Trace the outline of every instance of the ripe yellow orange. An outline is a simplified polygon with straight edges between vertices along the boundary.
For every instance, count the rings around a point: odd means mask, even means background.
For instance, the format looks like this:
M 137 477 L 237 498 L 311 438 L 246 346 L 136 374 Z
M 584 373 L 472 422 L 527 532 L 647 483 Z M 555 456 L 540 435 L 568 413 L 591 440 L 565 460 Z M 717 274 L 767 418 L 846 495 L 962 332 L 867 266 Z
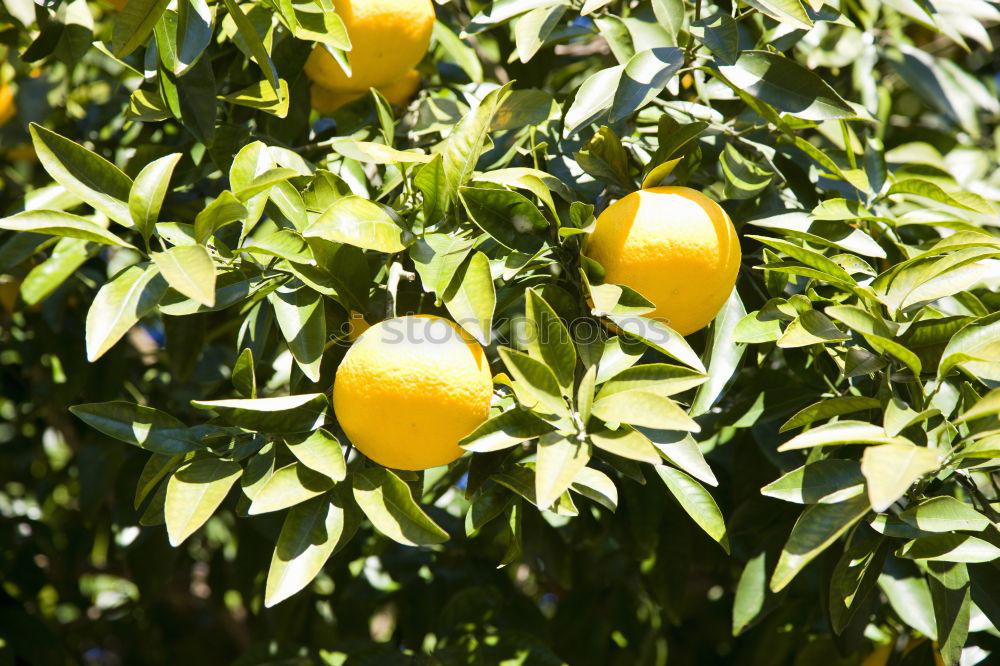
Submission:
M 311 103 L 313 108 L 322 115 L 332 113 L 341 107 L 364 96 L 366 92 L 346 91 L 326 88 L 315 83 L 311 87 Z M 398 79 L 384 86 L 377 87 L 390 103 L 399 106 L 405 105 L 418 89 L 420 85 L 420 75 L 417 70 L 412 69 Z
M 405 106 L 420 87 L 421 78 L 419 73 L 416 69 L 412 69 L 388 85 L 382 86 L 378 89 L 391 104 L 399 106 Z
M 637 291 L 654 304 L 655 310 L 646 316 L 663 321 L 682 335 L 687 335 L 704 327 L 712 320 L 727 300 L 735 284 L 741 258 L 739 240 L 731 220 L 718 203 L 696 190 L 677 186 L 664 186 L 633 192 L 608 207 L 597 219 L 595 229 L 586 242 L 585 253 L 605 268 L 605 281 L 627 286 Z
M 376 324 L 361 334 L 347 352 L 337 371 L 333 392 L 334 411 L 341 426 L 352 443 L 364 454 L 382 466 L 403 470 L 421 470 L 448 464 L 463 454 L 458 442 L 488 418 L 492 391 L 492 381 L 488 363 L 482 348 L 453 322 L 436 316 L 417 315 L 393 318 Z
M 309 79 L 331 90 L 363 92 L 395 81 L 417 65 L 427 51 L 435 18 L 432 0 L 334 0 L 335 11 L 343 21 L 353 46 L 348 54 L 352 72 L 349 78 L 322 45 L 316 45 L 305 66 L 305 71 Z
M 361 97 L 365 93 L 357 92 L 340 92 L 330 89 L 324 87 L 314 83 L 311 87 L 311 107 L 321 114 L 328 114 L 332 113 L 341 107 Z
M 14 102 L 14 93 L 12 88 L 6 84 L 0 84 L 0 126 L 6 124 L 16 113 L 16 106 Z

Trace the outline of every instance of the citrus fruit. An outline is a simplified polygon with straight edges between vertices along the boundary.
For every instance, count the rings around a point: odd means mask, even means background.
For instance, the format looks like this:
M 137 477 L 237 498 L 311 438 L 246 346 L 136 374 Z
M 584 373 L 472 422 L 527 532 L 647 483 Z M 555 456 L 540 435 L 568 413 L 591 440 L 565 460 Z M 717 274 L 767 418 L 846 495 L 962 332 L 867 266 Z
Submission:
M 735 284 L 741 258 L 739 240 L 732 222 L 718 203 L 696 190 L 677 186 L 664 186 L 633 192 L 609 206 L 598 216 L 595 229 L 586 242 L 585 253 L 604 267 L 606 282 L 625 285 L 637 291 L 654 304 L 655 310 L 645 316 L 663 321 L 682 335 L 687 335 L 704 327 L 712 320 L 727 300 Z
M 405 106 L 420 87 L 421 78 L 419 73 L 416 69 L 411 69 L 390 84 L 379 87 L 380 91 L 386 99 L 392 104 L 398 106 Z
M 362 453 L 381 465 L 402 470 L 420 470 L 448 464 L 463 453 L 457 443 L 488 418 L 492 389 L 492 381 L 488 363 L 482 348 L 453 322 L 436 316 L 417 315 L 393 318 L 373 325 L 359 336 L 347 352 L 337 371 L 333 392 L 334 409 L 339 423 L 350 440 Z
M 16 106 L 14 102 L 14 94 L 12 88 L 6 84 L 0 84 L 0 126 L 6 124 L 16 113 Z
M 326 88 L 338 91 L 363 91 L 393 82 L 418 64 L 428 48 L 435 17 L 432 0 L 333 0 L 336 12 L 343 21 L 353 46 L 348 54 L 352 73 L 348 77 L 322 44 L 315 47 L 305 65 L 305 72 L 310 79 Z
M 332 113 L 341 107 L 361 97 L 365 93 L 352 91 L 348 92 L 332 90 L 314 83 L 311 87 L 311 107 L 321 114 L 328 114 Z
M 336 90 L 324 87 L 315 83 L 311 87 L 311 103 L 313 108 L 321 114 L 328 114 L 351 102 L 364 96 L 366 92 Z M 400 78 L 386 85 L 377 87 L 383 95 L 391 104 L 399 106 L 405 105 L 420 86 L 420 75 L 417 70 L 411 69 Z

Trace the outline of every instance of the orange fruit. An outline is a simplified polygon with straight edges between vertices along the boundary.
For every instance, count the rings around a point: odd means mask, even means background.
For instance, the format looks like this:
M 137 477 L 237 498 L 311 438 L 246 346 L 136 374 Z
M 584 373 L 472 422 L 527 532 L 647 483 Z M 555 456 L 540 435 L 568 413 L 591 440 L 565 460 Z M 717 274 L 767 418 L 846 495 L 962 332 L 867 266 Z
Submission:
M 375 324 L 362 333 L 346 353 L 337 371 L 333 391 L 334 412 L 349 440 L 365 455 L 383 466 L 404 470 L 421 470 L 448 464 L 464 453 L 457 443 L 488 418 L 493 386 L 488 362 L 480 345 L 452 322 L 437 316 L 418 315 L 393 318 Z
M 352 45 L 348 55 L 352 73 L 348 77 L 323 46 L 317 44 L 305 65 L 305 71 L 311 80 L 326 88 L 338 91 L 366 92 L 369 88 L 385 85 L 397 80 L 418 64 L 427 51 L 435 19 L 432 0 L 334 0 L 335 11 L 344 23 Z
M 654 304 L 655 310 L 645 316 L 660 320 L 684 336 L 705 327 L 720 310 L 733 290 L 741 261 L 739 240 L 731 220 L 718 203 L 698 191 L 686 187 L 664 186 L 633 192 L 609 206 L 598 216 L 595 229 L 586 242 L 584 253 L 604 266 L 606 282 L 625 285 L 637 291 Z

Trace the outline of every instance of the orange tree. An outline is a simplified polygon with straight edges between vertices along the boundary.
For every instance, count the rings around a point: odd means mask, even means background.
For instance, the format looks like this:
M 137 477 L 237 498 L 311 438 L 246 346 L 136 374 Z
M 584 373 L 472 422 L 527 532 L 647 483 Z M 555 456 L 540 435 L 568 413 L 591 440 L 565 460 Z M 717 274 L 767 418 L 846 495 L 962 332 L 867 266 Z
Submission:
M 0 662 L 12 664 L 932 664 L 985 663 L 1000 644 L 996 461 L 1000 450 L 1000 271 L 996 1 L 978 0 L 254 0 L 4 1 L 0 14 L 0 200 Z

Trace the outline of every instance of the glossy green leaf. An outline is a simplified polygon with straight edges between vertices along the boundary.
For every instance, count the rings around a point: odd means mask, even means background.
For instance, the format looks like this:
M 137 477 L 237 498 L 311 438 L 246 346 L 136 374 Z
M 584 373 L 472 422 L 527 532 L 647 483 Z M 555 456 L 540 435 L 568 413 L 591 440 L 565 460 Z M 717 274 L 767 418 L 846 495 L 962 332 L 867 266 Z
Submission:
M 798 518 L 782 551 L 770 582 L 770 590 L 777 592 L 786 587 L 799 572 L 868 512 L 870 508 L 867 497 L 863 494 L 844 501 L 833 504 L 812 504 Z
M 334 483 L 332 479 L 311 469 L 301 462 L 295 462 L 275 470 L 268 480 L 256 491 L 249 509 L 248 514 L 254 515 L 282 510 L 299 504 L 323 493 L 333 487 Z
M 170 456 L 182 454 L 202 448 L 201 444 L 183 423 L 169 414 L 153 408 L 123 401 L 81 404 L 70 407 L 72 413 L 90 426 L 102 433 L 113 438 L 159 454 Z
M 346 476 L 346 464 L 342 448 L 337 438 L 326 430 L 321 428 L 311 433 L 295 435 L 283 438 L 288 448 L 298 461 L 310 469 L 328 477 L 336 482 L 342 481 Z
M 713 539 L 719 543 L 728 554 L 729 544 L 728 532 L 722 515 L 712 495 L 693 478 L 683 472 L 664 465 L 658 465 L 654 468 L 670 492 L 689 516 Z
M 130 266 L 101 287 L 88 310 L 86 324 L 86 337 L 87 359 L 92 362 L 98 359 L 120 340 L 140 319 L 152 311 L 160 301 L 168 285 L 154 265 Z
M 377 466 L 357 471 L 350 476 L 355 500 L 378 531 L 393 540 L 404 545 L 419 546 L 439 544 L 448 540 L 448 534 L 429 517 L 414 500 L 409 487 L 393 472 Z
M 208 307 L 213 307 L 215 303 L 216 272 L 214 264 L 207 250 L 201 245 L 182 246 L 178 245 L 163 252 L 154 252 L 150 256 L 169 285 L 182 294 Z
M 170 544 L 176 547 L 202 526 L 222 503 L 232 486 L 241 477 L 242 471 L 240 464 L 207 455 L 195 458 L 182 466 L 171 475 L 166 485 L 166 494 L 164 512 Z

